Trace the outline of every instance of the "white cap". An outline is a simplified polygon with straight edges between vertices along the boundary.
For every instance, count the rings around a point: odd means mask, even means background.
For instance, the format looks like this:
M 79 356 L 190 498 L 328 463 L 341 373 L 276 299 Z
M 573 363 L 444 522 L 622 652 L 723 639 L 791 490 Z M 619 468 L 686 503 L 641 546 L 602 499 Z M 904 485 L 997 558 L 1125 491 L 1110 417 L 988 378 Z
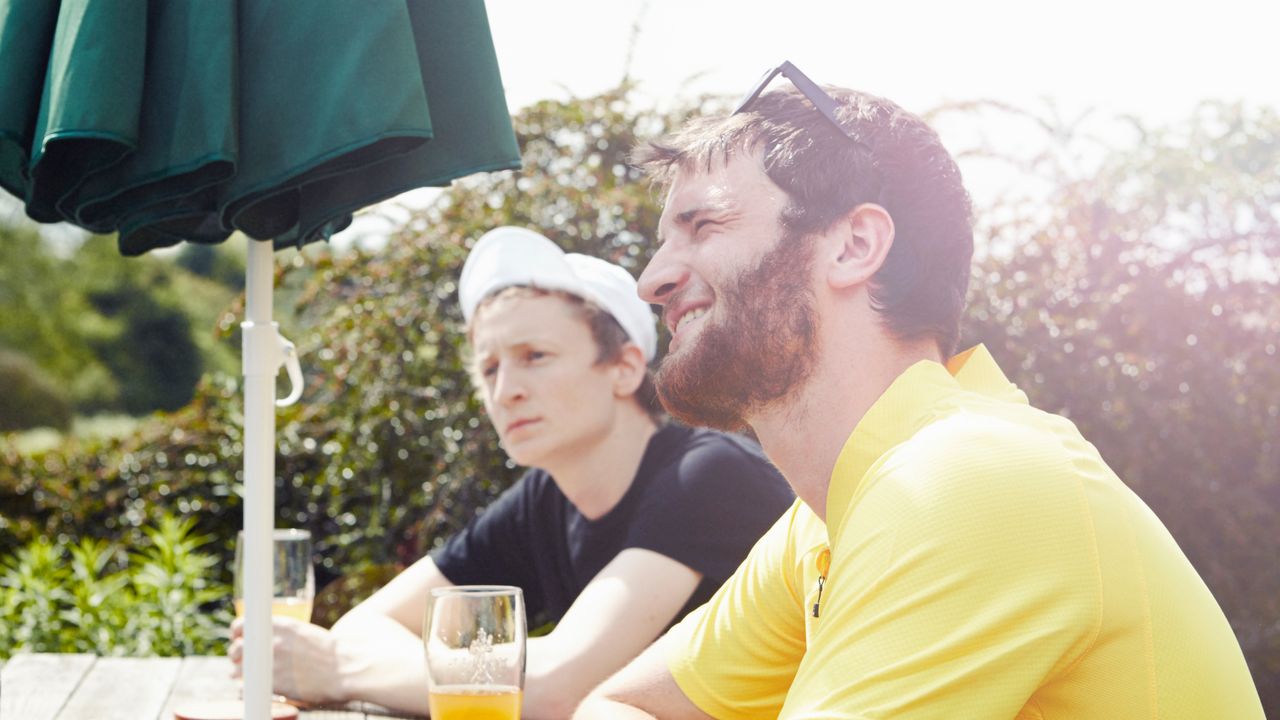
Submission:
M 459 298 L 465 320 L 469 323 L 481 301 L 492 293 L 511 286 L 527 286 L 547 290 L 560 290 L 591 301 L 610 314 L 643 352 L 647 362 L 656 354 L 656 320 L 649 305 L 639 297 L 637 281 L 622 267 L 591 256 L 564 252 L 544 235 L 523 228 L 504 226 L 488 231 L 477 241 L 464 264 L 459 283 Z

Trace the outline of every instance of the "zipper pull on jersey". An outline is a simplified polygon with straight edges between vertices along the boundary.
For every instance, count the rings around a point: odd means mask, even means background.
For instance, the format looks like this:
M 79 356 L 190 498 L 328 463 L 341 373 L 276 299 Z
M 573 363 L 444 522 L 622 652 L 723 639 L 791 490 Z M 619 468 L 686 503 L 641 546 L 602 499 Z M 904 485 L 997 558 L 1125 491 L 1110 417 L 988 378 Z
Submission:
M 818 593 L 813 608 L 813 617 L 819 617 L 821 596 L 830 564 L 830 549 L 824 548 L 819 554 L 816 559 L 817 568 L 819 572 L 818 583 Z

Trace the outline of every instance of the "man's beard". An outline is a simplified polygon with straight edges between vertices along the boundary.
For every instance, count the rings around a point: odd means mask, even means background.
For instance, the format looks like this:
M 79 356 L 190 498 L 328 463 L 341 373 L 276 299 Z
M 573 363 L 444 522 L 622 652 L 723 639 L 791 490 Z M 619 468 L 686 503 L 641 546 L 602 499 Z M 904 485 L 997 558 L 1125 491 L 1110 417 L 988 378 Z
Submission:
M 806 239 L 785 231 L 776 247 L 769 251 L 754 267 L 742 272 L 730 286 L 720 291 L 717 300 L 720 322 L 713 324 L 713 314 L 709 312 L 689 346 L 663 360 L 655 376 L 659 397 L 669 413 L 684 423 L 730 431 L 746 429 L 747 416 L 790 392 L 809 378 L 816 362 L 817 338 L 813 299 L 809 286 L 813 247 Z

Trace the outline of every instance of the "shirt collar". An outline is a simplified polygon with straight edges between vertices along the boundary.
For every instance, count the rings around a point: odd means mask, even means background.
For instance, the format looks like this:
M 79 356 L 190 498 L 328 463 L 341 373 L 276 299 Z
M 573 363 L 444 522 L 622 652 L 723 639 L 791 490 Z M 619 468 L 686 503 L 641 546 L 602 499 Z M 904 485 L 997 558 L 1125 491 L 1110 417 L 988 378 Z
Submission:
M 946 369 L 963 389 L 996 399 L 1022 404 L 1028 404 L 1027 396 L 1008 379 L 984 345 L 977 345 L 951 358 L 946 364 Z
M 840 526 L 867 470 L 889 450 L 909 438 L 934 417 L 934 408 L 945 398 L 968 391 L 1010 402 L 1027 403 L 1026 395 L 1009 381 L 984 346 L 978 345 L 950 359 L 945 366 L 934 361 L 919 361 L 896 378 L 858 423 L 844 445 L 834 467 L 828 490 L 826 518 L 830 539 L 839 538 Z

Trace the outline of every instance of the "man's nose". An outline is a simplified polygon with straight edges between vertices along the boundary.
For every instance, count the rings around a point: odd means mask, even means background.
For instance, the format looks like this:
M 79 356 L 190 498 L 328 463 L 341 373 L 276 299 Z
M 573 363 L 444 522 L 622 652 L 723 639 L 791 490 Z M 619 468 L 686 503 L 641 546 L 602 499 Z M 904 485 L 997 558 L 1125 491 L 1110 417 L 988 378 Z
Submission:
M 689 269 L 675 257 L 672 244 L 661 245 L 640 276 L 638 283 L 638 291 L 641 298 L 652 304 L 665 304 L 689 279 Z
M 499 367 L 494 382 L 494 397 L 501 405 L 509 405 L 527 398 L 527 387 L 519 372 L 507 367 Z

